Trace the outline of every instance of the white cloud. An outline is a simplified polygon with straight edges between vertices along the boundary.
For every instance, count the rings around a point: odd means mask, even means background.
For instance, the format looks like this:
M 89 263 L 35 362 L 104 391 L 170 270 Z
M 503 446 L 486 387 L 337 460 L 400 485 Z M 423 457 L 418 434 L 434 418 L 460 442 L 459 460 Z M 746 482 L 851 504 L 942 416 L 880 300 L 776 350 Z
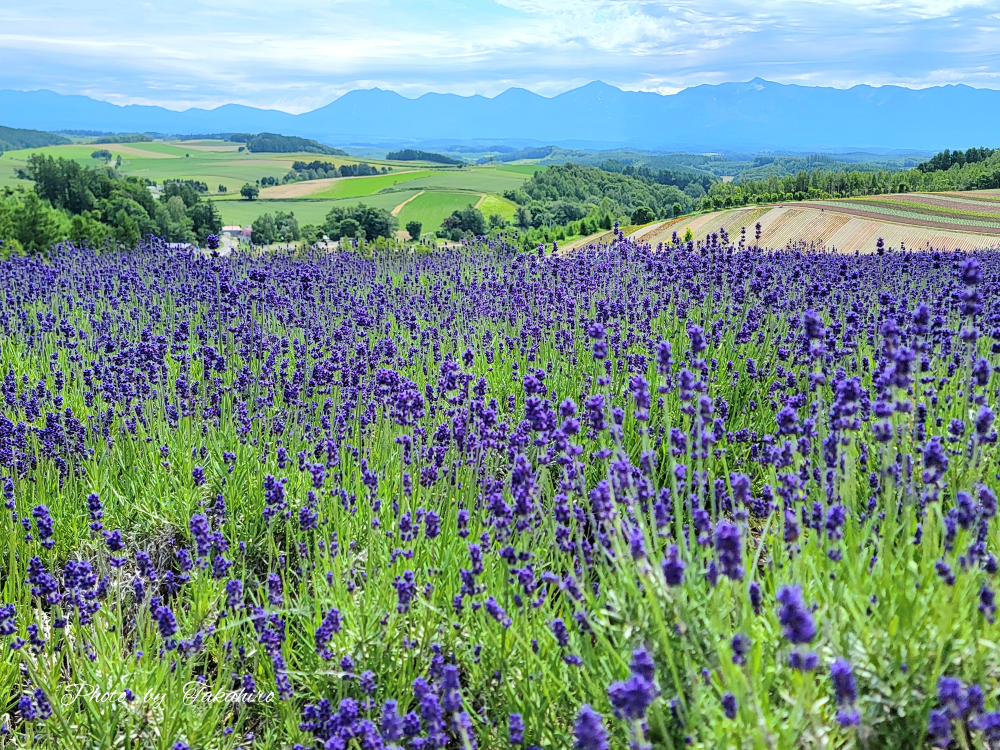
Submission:
M 93 0 L 84 7 L 61 0 L 37 0 L 27 7 L 0 9 L 0 87 L 82 92 L 115 102 L 158 103 L 177 108 L 236 102 L 300 112 L 323 104 L 353 88 L 375 86 L 414 96 L 430 91 L 494 95 L 513 85 L 550 95 L 597 78 L 630 89 L 670 93 L 689 85 L 759 77 L 815 85 L 898 84 L 919 86 L 956 82 L 998 87 L 997 2 L 981 0 L 759 0 L 753 3 L 716 0 L 385 0 L 348 1 L 276 0 L 177 0 L 168 6 L 112 0 Z

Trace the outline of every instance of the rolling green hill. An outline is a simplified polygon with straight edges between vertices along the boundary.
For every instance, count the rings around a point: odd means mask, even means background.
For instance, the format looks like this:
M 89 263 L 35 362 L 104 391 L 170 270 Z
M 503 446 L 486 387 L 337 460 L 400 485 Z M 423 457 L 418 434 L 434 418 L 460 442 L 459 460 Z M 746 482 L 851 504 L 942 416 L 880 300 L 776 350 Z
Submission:
M 63 136 L 42 131 L 12 128 L 0 126 L 0 153 L 7 151 L 63 144 L 69 144 L 71 141 Z
M 339 149 L 324 145 L 314 140 L 270 133 L 260 133 L 255 135 L 248 135 L 245 139 L 241 136 L 233 136 L 229 140 L 245 140 L 248 150 L 257 153 L 313 153 L 337 156 L 347 156 L 347 153 Z

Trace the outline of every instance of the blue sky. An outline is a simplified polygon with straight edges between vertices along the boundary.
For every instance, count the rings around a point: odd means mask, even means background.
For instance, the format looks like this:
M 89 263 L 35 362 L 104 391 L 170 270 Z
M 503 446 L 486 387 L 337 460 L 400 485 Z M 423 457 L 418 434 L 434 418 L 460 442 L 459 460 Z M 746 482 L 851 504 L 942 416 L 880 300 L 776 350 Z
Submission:
M 355 88 L 381 87 L 414 97 L 429 91 L 492 95 L 515 85 L 549 96 L 597 79 L 628 89 L 670 93 L 691 85 L 750 79 L 757 76 L 781 82 L 846 87 L 860 83 L 920 86 L 957 83 L 1000 89 L 1000 3 L 971 0 L 758 0 L 754 2 L 629 0 L 265 0 L 175 0 L 168 2 L 0 0 L 0 88 L 27 90 L 43 88 L 121 103 L 154 103 L 176 109 L 233 102 L 300 112 L 320 106 Z

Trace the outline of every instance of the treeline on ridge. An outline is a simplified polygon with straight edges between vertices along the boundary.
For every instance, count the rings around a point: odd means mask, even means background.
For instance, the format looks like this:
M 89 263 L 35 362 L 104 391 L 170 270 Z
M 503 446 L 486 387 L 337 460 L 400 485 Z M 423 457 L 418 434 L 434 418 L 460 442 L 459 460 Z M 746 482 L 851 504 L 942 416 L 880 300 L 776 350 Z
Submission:
M 342 150 L 322 144 L 314 140 L 299 137 L 268 133 L 251 134 L 247 133 L 238 133 L 229 135 L 228 141 L 238 143 L 245 143 L 248 151 L 262 153 L 314 153 L 332 156 L 347 156 L 347 153 Z
M 70 139 L 60 135 L 43 131 L 12 128 L 0 126 L 0 154 L 7 151 L 31 148 L 37 148 L 54 145 L 63 145 L 71 143 Z
M 363 162 L 354 164 L 343 164 L 339 166 L 334 163 L 316 160 L 308 163 L 300 161 L 293 162 L 291 170 L 280 178 L 268 176 L 259 179 L 255 183 L 261 187 L 266 187 L 302 181 L 346 177 L 372 176 L 386 174 L 392 171 L 392 167 L 381 167 L 373 166 Z
M 985 161 L 996 153 L 998 150 L 985 147 L 977 148 L 973 147 L 965 151 L 959 150 L 952 151 L 947 149 L 937 154 L 929 160 L 918 165 L 917 169 L 925 173 L 930 172 L 948 170 L 954 165 L 962 166 L 966 164 L 973 164 Z
M 461 165 L 465 163 L 461 160 L 457 159 L 441 154 L 410 149 L 402 149 L 404 150 L 391 151 L 386 154 L 386 160 L 393 161 L 423 161 L 448 165 Z
M 125 133 L 123 134 L 101 135 L 96 138 L 91 142 L 94 144 L 122 144 L 146 142 L 151 142 L 155 139 L 151 135 L 138 133 Z
M 984 149 L 970 149 L 974 157 L 969 161 L 967 150 L 958 160 L 954 155 L 961 152 L 942 152 L 927 162 L 914 168 L 899 171 L 883 170 L 872 171 L 838 169 L 834 171 L 822 169 L 800 170 L 797 174 L 780 177 L 773 175 L 765 179 L 748 179 L 742 175 L 732 183 L 714 183 L 700 206 L 702 211 L 735 206 L 808 199 L 841 198 L 899 193 L 979 190 L 1000 188 L 1000 150 Z

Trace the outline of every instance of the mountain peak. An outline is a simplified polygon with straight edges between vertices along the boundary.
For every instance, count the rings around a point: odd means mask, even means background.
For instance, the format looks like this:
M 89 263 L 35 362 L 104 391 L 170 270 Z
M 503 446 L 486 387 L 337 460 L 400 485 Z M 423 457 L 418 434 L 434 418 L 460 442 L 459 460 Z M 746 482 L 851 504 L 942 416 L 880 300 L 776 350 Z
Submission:
M 749 81 L 695 86 L 670 95 L 624 90 L 597 80 L 550 98 L 512 86 L 491 99 L 481 96 L 427 95 L 413 99 L 380 88 L 350 91 L 326 106 L 299 115 L 234 105 L 180 112 L 154 106 L 134 105 L 125 107 L 77 95 L 67 96 L 47 91 L 0 91 L 0 125 L 54 131 L 65 129 L 173 133 L 270 132 L 315 139 L 328 144 L 379 143 L 394 147 L 420 141 L 495 142 L 514 140 L 589 148 L 625 147 L 647 149 L 707 151 L 750 150 L 882 149 L 936 151 L 996 143 L 992 123 L 1000 117 L 1000 91 L 958 85 L 912 89 L 899 86 L 855 86 L 850 89 L 780 84 L 756 76 Z M 975 111 L 976 118 L 939 118 L 940 111 Z

